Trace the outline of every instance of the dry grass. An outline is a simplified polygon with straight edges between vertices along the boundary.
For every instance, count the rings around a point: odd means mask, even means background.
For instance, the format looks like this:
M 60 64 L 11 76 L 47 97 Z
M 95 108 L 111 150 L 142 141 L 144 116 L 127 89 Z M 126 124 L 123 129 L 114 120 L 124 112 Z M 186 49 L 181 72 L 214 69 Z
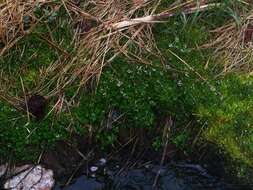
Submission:
M 38 1 L 28 1 L 10 0 L 6 0 L 1 2 L 0 3 L 0 43 L 1 43 L 3 47 L 0 51 L 0 56 L 1 56 L 12 47 L 23 37 L 30 32 L 38 20 L 36 18 L 34 14 L 34 9 L 35 11 L 36 6 L 42 6 L 47 2 L 42 0 Z M 26 24 L 27 24 L 31 25 L 29 26 L 30 30 L 26 29 Z M 26 18 L 29 23 L 25 22 Z
M 242 72 L 252 74 L 253 70 L 253 14 L 253 10 L 250 11 L 241 15 L 240 19 L 240 23 L 235 22 L 237 21 L 232 21 L 226 25 L 211 31 L 215 36 L 213 41 L 203 46 L 205 48 L 214 48 L 215 50 L 214 54 L 219 63 L 223 64 L 224 70 L 218 75 L 222 75 L 233 72 Z
M 76 54 L 73 56 L 67 54 L 65 50 L 60 50 L 65 53 L 59 58 L 57 62 L 53 63 L 47 68 L 42 71 L 38 86 L 30 92 L 24 92 L 25 96 L 30 93 L 39 93 L 49 98 L 53 96 L 60 96 L 59 100 L 63 98 L 64 89 L 72 85 L 74 82 L 79 81 L 79 89 L 83 88 L 86 84 L 92 80 L 98 83 L 104 67 L 113 61 L 119 55 L 126 57 L 131 62 L 135 63 L 150 64 L 151 56 L 162 57 L 156 45 L 152 31 L 153 24 L 163 22 L 170 17 L 175 15 L 179 10 L 186 14 L 190 14 L 197 11 L 204 11 L 217 5 L 218 4 L 208 3 L 210 1 L 201 1 L 197 3 L 193 0 L 186 1 L 185 3 L 174 3 L 161 13 L 157 13 L 157 9 L 161 1 L 159 0 L 109 0 L 105 1 L 99 0 L 77 4 L 70 0 L 63 1 L 59 4 L 49 1 L 44 0 L 36 1 L 29 1 L 7 0 L 0 4 L 0 40 L 4 44 L 4 48 L 0 49 L 0 57 L 4 54 L 20 40 L 25 35 L 29 34 L 40 20 L 34 16 L 34 9 L 38 6 L 49 5 L 53 7 L 51 11 L 64 7 L 71 21 L 77 25 L 73 39 Z M 1 92 L 1 98 L 7 100 L 15 105 L 15 100 L 19 98 L 8 97 L 5 93 L 7 89 L 3 86 Z M 29 17 L 31 21 L 29 30 L 24 30 L 24 19 L 25 15 Z M 52 41 L 47 42 L 59 50 L 59 48 Z M 3 73 L 1 81 L 5 78 Z M 79 90 L 77 90 L 76 95 L 78 94 Z M 54 108 L 58 107 L 57 103 Z
M 28 1 L 20 0 L 2 0 L 0 3 L 0 58 L 6 54 L 23 38 L 31 33 L 36 26 L 36 24 L 40 22 L 42 18 L 36 18 L 35 13 L 36 8 L 46 5 L 53 6 L 53 2 L 42 0 L 32 0 Z M 14 88 L 12 79 L 7 76 L 1 68 L 0 83 L 0 98 L 12 104 L 17 108 L 19 108 L 20 103 L 24 102 L 23 98 L 14 96 L 9 94 L 11 88 Z M 56 8 L 58 7 L 53 7 L 52 12 Z M 18 76 L 13 76 L 16 77 Z M 15 87 L 18 88 L 20 87 Z
M 179 10 L 183 11 L 188 14 L 197 11 L 203 11 L 211 7 L 216 6 L 216 4 L 198 4 L 194 1 L 187 1 L 187 3 L 174 4 L 166 10 L 160 13 L 156 14 L 156 10 L 160 3 L 160 1 L 131 1 L 127 0 L 123 1 L 113 0 L 101 1 L 90 2 L 84 5 L 81 9 L 70 2 L 66 2 L 66 8 L 70 13 L 74 13 L 74 19 L 82 20 L 81 21 L 79 32 L 76 37 L 77 56 L 73 59 L 65 67 L 56 77 L 57 79 L 61 78 L 61 84 L 58 85 L 60 88 L 48 95 L 51 96 L 73 83 L 78 77 L 80 81 L 80 88 L 87 84 L 88 81 L 95 78 L 97 82 L 98 82 L 104 66 L 113 61 L 117 56 L 122 55 L 126 57 L 130 61 L 135 63 L 150 64 L 150 57 L 154 56 L 161 57 L 153 36 L 152 29 L 154 23 L 164 22 L 163 20 L 175 15 L 175 13 Z M 64 77 L 70 73 L 71 73 L 72 77 Z M 58 67 L 64 68 L 60 64 Z M 89 28 L 92 24 L 93 22 L 93 26 Z

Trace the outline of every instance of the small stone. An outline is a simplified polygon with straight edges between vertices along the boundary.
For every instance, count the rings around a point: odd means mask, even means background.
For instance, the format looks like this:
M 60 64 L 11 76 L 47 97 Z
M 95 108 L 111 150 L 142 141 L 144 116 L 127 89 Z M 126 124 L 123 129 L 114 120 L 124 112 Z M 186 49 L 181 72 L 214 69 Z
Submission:
M 90 167 L 90 169 L 91 172 L 95 172 L 99 169 L 98 168 L 97 166 L 94 166 Z
M 107 162 L 108 161 L 104 158 L 101 158 L 99 161 L 99 165 L 104 166 Z

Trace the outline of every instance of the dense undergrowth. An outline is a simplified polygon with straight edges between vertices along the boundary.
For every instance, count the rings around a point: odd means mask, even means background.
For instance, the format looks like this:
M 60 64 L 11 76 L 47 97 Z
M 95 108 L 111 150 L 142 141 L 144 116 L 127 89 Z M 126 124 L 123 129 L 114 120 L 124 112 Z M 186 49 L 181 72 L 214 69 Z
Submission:
M 180 16 L 170 19 L 168 23 L 154 26 L 155 37 L 165 61 L 162 65 L 157 58 L 153 57 L 153 65 L 145 65 L 128 62 L 124 57 L 119 57 L 109 66 L 104 69 L 98 86 L 96 90 L 88 88 L 81 90 L 77 98 L 58 115 L 51 111 L 42 121 L 33 120 L 28 121 L 26 115 L 17 110 L 4 101 L 0 101 L 0 153 L 2 161 L 11 160 L 35 160 L 44 148 L 53 148 L 55 141 L 68 139 L 75 133 L 88 136 L 91 129 L 95 140 L 93 142 L 105 150 L 109 147 L 116 147 L 121 128 L 144 128 L 151 131 L 155 129 L 159 120 L 164 116 L 171 116 L 173 120 L 173 125 L 169 141 L 189 153 L 194 150 L 191 143 L 196 142 L 201 143 L 210 141 L 214 143 L 227 154 L 228 158 L 232 158 L 234 166 L 230 167 L 240 176 L 249 177 L 253 162 L 253 131 L 252 127 L 253 91 L 253 78 L 242 73 L 233 73 L 223 76 L 217 76 L 220 71 L 219 66 L 212 58 L 212 50 L 200 50 L 199 46 L 211 38 L 208 31 L 222 24 L 232 17 L 226 8 L 207 13 L 202 13 L 190 16 Z M 27 91 L 31 92 L 40 84 L 41 70 L 57 60 L 61 53 L 44 40 L 43 36 L 51 35 L 55 43 L 68 52 L 73 53 L 70 45 L 72 32 L 70 26 L 64 20 L 58 21 L 53 19 L 49 23 L 39 26 L 36 30 L 21 41 L 7 54 L 0 60 L 1 70 L 10 78 L 6 82 L 10 83 L 7 91 L 11 94 L 18 94 L 22 96 L 23 92 L 21 85 L 23 83 Z M 150 140 L 156 150 L 162 147 L 162 134 L 156 133 Z M 66 100 L 70 100 L 78 87 L 74 85 L 64 91 Z M 117 119 L 108 126 L 107 122 L 110 113 Z M 57 99 L 52 98 L 47 108 L 49 112 Z M 73 102 L 79 102 L 77 107 Z M 55 27 L 56 22 L 60 23 Z M 198 137 L 194 133 L 199 133 Z

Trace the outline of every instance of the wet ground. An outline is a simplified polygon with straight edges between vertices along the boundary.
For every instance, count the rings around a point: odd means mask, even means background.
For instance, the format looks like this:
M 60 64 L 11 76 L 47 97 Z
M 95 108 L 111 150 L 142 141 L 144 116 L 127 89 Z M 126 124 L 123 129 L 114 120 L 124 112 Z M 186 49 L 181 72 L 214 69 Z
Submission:
M 65 143 L 59 143 L 60 148 L 59 152 L 48 152 L 42 160 L 48 167 L 54 170 L 57 183 L 54 190 L 119 190 L 186 190 L 210 189 L 219 190 L 242 189 L 251 189 L 251 187 L 241 184 L 227 175 L 224 169 L 224 158 L 219 154 L 213 154 L 216 150 L 212 147 L 206 147 L 201 151 L 201 155 L 197 154 L 189 156 L 186 155 L 171 145 L 168 146 L 168 150 L 164 153 L 160 152 L 156 152 L 149 149 L 137 148 L 133 151 L 132 146 L 126 147 L 117 153 L 101 157 L 97 157 L 98 153 L 93 149 L 86 150 L 86 154 L 81 153 L 70 147 Z M 163 163 L 161 161 L 163 157 Z
M 54 186 L 53 190 L 148 190 L 201 190 L 209 189 L 214 190 L 253 189 L 252 186 L 240 183 L 225 172 L 225 166 L 224 157 L 212 146 L 205 146 L 197 153 L 187 154 L 177 149 L 172 145 L 168 144 L 163 151 L 155 151 L 149 148 L 135 145 L 136 144 L 123 147 L 117 151 L 111 149 L 107 155 L 104 151 L 100 151 L 93 146 L 88 146 L 88 142 L 75 146 L 65 141 L 58 143 L 57 147 L 53 150 L 52 149 L 45 152 L 40 161 L 41 166 L 35 166 L 25 165 L 21 167 L 10 168 L 2 177 L 2 185 L 8 189 L 13 185 L 16 178 L 15 187 L 20 186 L 17 190 L 28 190 L 30 186 L 38 185 L 38 189 Z M 37 182 L 33 184 L 29 184 L 32 178 Z M 25 167 L 32 169 L 19 169 Z M 82 147 L 85 143 L 86 147 Z
M 209 174 L 208 171 L 199 165 L 190 164 L 186 163 L 170 163 L 165 166 L 161 166 L 149 164 L 143 166 L 139 168 L 134 168 L 128 169 L 124 171 L 119 165 L 113 166 L 92 166 L 90 169 L 90 175 L 88 176 L 83 175 L 77 178 L 72 184 L 65 188 L 55 187 L 55 190 L 98 190 L 102 189 L 121 190 L 198 190 L 211 189 L 218 190 L 241 189 L 249 189 L 249 187 L 226 183 L 226 182 L 216 177 Z

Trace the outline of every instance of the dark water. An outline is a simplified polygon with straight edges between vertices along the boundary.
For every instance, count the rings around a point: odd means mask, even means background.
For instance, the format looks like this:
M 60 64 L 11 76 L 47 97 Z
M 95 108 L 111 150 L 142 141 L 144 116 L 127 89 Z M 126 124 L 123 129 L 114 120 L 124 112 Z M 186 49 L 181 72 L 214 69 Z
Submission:
M 88 176 L 82 176 L 75 180 L 75 182 L 71 185 L 62 189 L 58 187 L 54 190 L 99 190 L 106 189 L 115 190 L 197 190 L 212 189 L 216 190 L 249 189 L 249 187 L 238 186 L 227 183 L 220 179 L 214 176 L 209 175 L 205 169 L 199 165 L 182 163 L 178 164 L 170 164 L 166 166 L 148 165 L 144 166 L 140 168 L 126 169 L 122 171 L 121 167 L 108 167 L 98 168 L 98 170 L 92 173 Z

